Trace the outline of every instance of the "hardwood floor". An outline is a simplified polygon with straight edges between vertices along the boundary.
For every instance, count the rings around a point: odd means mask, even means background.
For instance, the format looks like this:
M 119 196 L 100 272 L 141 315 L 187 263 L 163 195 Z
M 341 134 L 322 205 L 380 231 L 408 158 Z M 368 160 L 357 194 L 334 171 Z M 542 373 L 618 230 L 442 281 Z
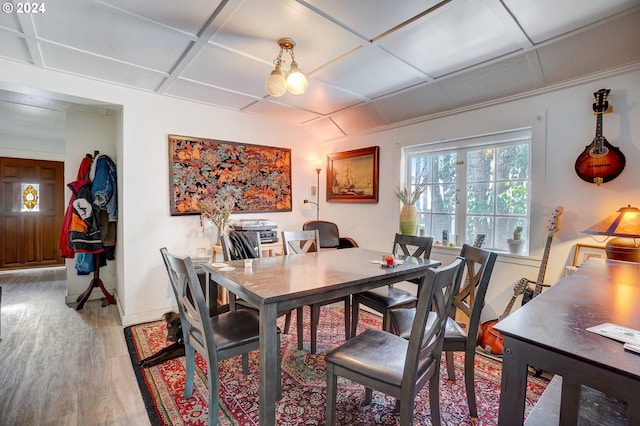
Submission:
M 115 304 L 103 308 L 100 300 L 87 302 L 81 312 L 65 304 L 66 272 L 62 267 L 0 274 L 2 292 L 0 350 L 0 425 L 150 425 L 133 371 Z

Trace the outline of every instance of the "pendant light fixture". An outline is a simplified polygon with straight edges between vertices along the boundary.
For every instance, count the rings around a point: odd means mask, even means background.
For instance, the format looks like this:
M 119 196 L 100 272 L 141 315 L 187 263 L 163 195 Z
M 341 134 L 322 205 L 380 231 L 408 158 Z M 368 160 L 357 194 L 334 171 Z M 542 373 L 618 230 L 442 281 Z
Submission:
M 308 81 L 306 77 L 299 68 L 295 58 L 293 50 L 296 44 L 292 38 L 285 37 L 278 40 L 277 42 L 280 47 L 280 51 L 274 62 L 275 67 L 265 82 L 265 88 L 268 94 L 274 97 L 279 97 L 284 95 L 288 90 L 291 94 L 298 95 L 305 93 L 308 86 Z M 291 65 L 289 70 L 286 74 L 282 69 L 282 63 L 285 62 L 282 58 L 283 52 L 287 51 L 291 58 Z

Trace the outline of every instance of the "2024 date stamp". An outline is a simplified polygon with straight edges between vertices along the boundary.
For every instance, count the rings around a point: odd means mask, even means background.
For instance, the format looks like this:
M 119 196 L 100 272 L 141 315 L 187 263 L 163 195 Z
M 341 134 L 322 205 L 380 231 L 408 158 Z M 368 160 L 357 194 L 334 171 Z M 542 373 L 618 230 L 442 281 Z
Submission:
M 46 12 L 45 2 L 20 2 L 16 3 L 6 2 L 2 4 L 2 11 L 7 14 L 11 13 L 24 14 L 42 14 Z

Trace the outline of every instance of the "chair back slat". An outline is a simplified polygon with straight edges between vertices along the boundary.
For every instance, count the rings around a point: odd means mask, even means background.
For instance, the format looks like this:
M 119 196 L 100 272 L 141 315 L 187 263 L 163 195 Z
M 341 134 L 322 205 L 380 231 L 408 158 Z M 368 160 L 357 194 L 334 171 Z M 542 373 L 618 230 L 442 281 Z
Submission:
M 283 249 L 285 255 L 294 254 L 298 254 L 319 251 L 320 243 L 319 233 L 317 229 L 304 231 L 282 231 Z
M 399 234 L 396 234 L 394 239 L 393 252 L 394 255 L 401 254 L 418 258 L 429 259 L 433 243 L 433 238 Z
M 202 289 L 194 267 L 191 258 L 174 255 L 169 253 L 166 248 L 161 248 L 161 253 L 179 309 L 185 343 L 191 344 L 206 359 L 210 359 L 213 363 L 208 367 L 216 369 L 213 376 L 217 377 L 217 354 L 214 337 L 214 333 L 208 315 L 208 310 Z
M 430 269 L 422 279 L 421 288 L 409 342 L 403 379 L 403 386 L 407 385 L 418 384 L 418 389 L 422 387 L 421 377 L 426 371 L 421 371 L 421 366 L 431 366 L 430 359 L 435 359 L 438 366 L 441 355 L 445 332 L 445 322 L 447 318 L 455 290 L 459 287 L 463 274 L 465 264 L 463 258 L 459 257 L 448 265 L 435 269 Z
M 466 279 L 464 287 L 455 291 L 451 310 L 449 316 L 455 320 L 458 310 L 462 311 L 469 319 L 467 334 L 469 336 L 477 336 L 480 321 L 480 317 L 484 304 L 486 294 L 492 273 L 497 257 L 497 253 L 464 244 L 461 251 L 460 256 L 465 259 L 466 267 Z

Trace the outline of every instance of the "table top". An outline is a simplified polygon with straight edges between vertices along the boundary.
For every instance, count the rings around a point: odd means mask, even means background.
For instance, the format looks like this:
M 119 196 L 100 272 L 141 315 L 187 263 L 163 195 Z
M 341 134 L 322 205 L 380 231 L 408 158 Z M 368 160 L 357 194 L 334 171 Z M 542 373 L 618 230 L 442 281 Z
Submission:
M 640 379 L 640 355 L 624 350 L 621 343 L 586 330 L 587 328 L 605 323 L 611 323 L 630 328 L 640 330 L 640 264 L 599 259 L 591 259 L 580 267 L 573 275 L 563 278 L 557 283 L 497 324 L 495 328 L 506 337 L 510 337 L 548 349 L 588 363 L 619 372 Z
M 340 250 L 329 250 L 302 254 L 254 259 L 252 268 L 237 267 L 232 271 L 221 271 L 211 265 L 202 265 L 212 273 L 212 279 L 243 298 L 248 297 L 258 304 L 272 303 L 295 299 L 302 300 L 306 297 L 323 295 L 329 298 L 331 292 L 343 292 L 347 289 L 361 291 L 360 286 L 371 288 L 382 285 L 387 282 L 393 282 L 415 277 L 429 268 L 439 266 L 441 262 L 434 260 L 412 259 L 392 268 L 385 268 L 371 261 L 380 261 L 385 253 L 361 248 L 351 248 Z

